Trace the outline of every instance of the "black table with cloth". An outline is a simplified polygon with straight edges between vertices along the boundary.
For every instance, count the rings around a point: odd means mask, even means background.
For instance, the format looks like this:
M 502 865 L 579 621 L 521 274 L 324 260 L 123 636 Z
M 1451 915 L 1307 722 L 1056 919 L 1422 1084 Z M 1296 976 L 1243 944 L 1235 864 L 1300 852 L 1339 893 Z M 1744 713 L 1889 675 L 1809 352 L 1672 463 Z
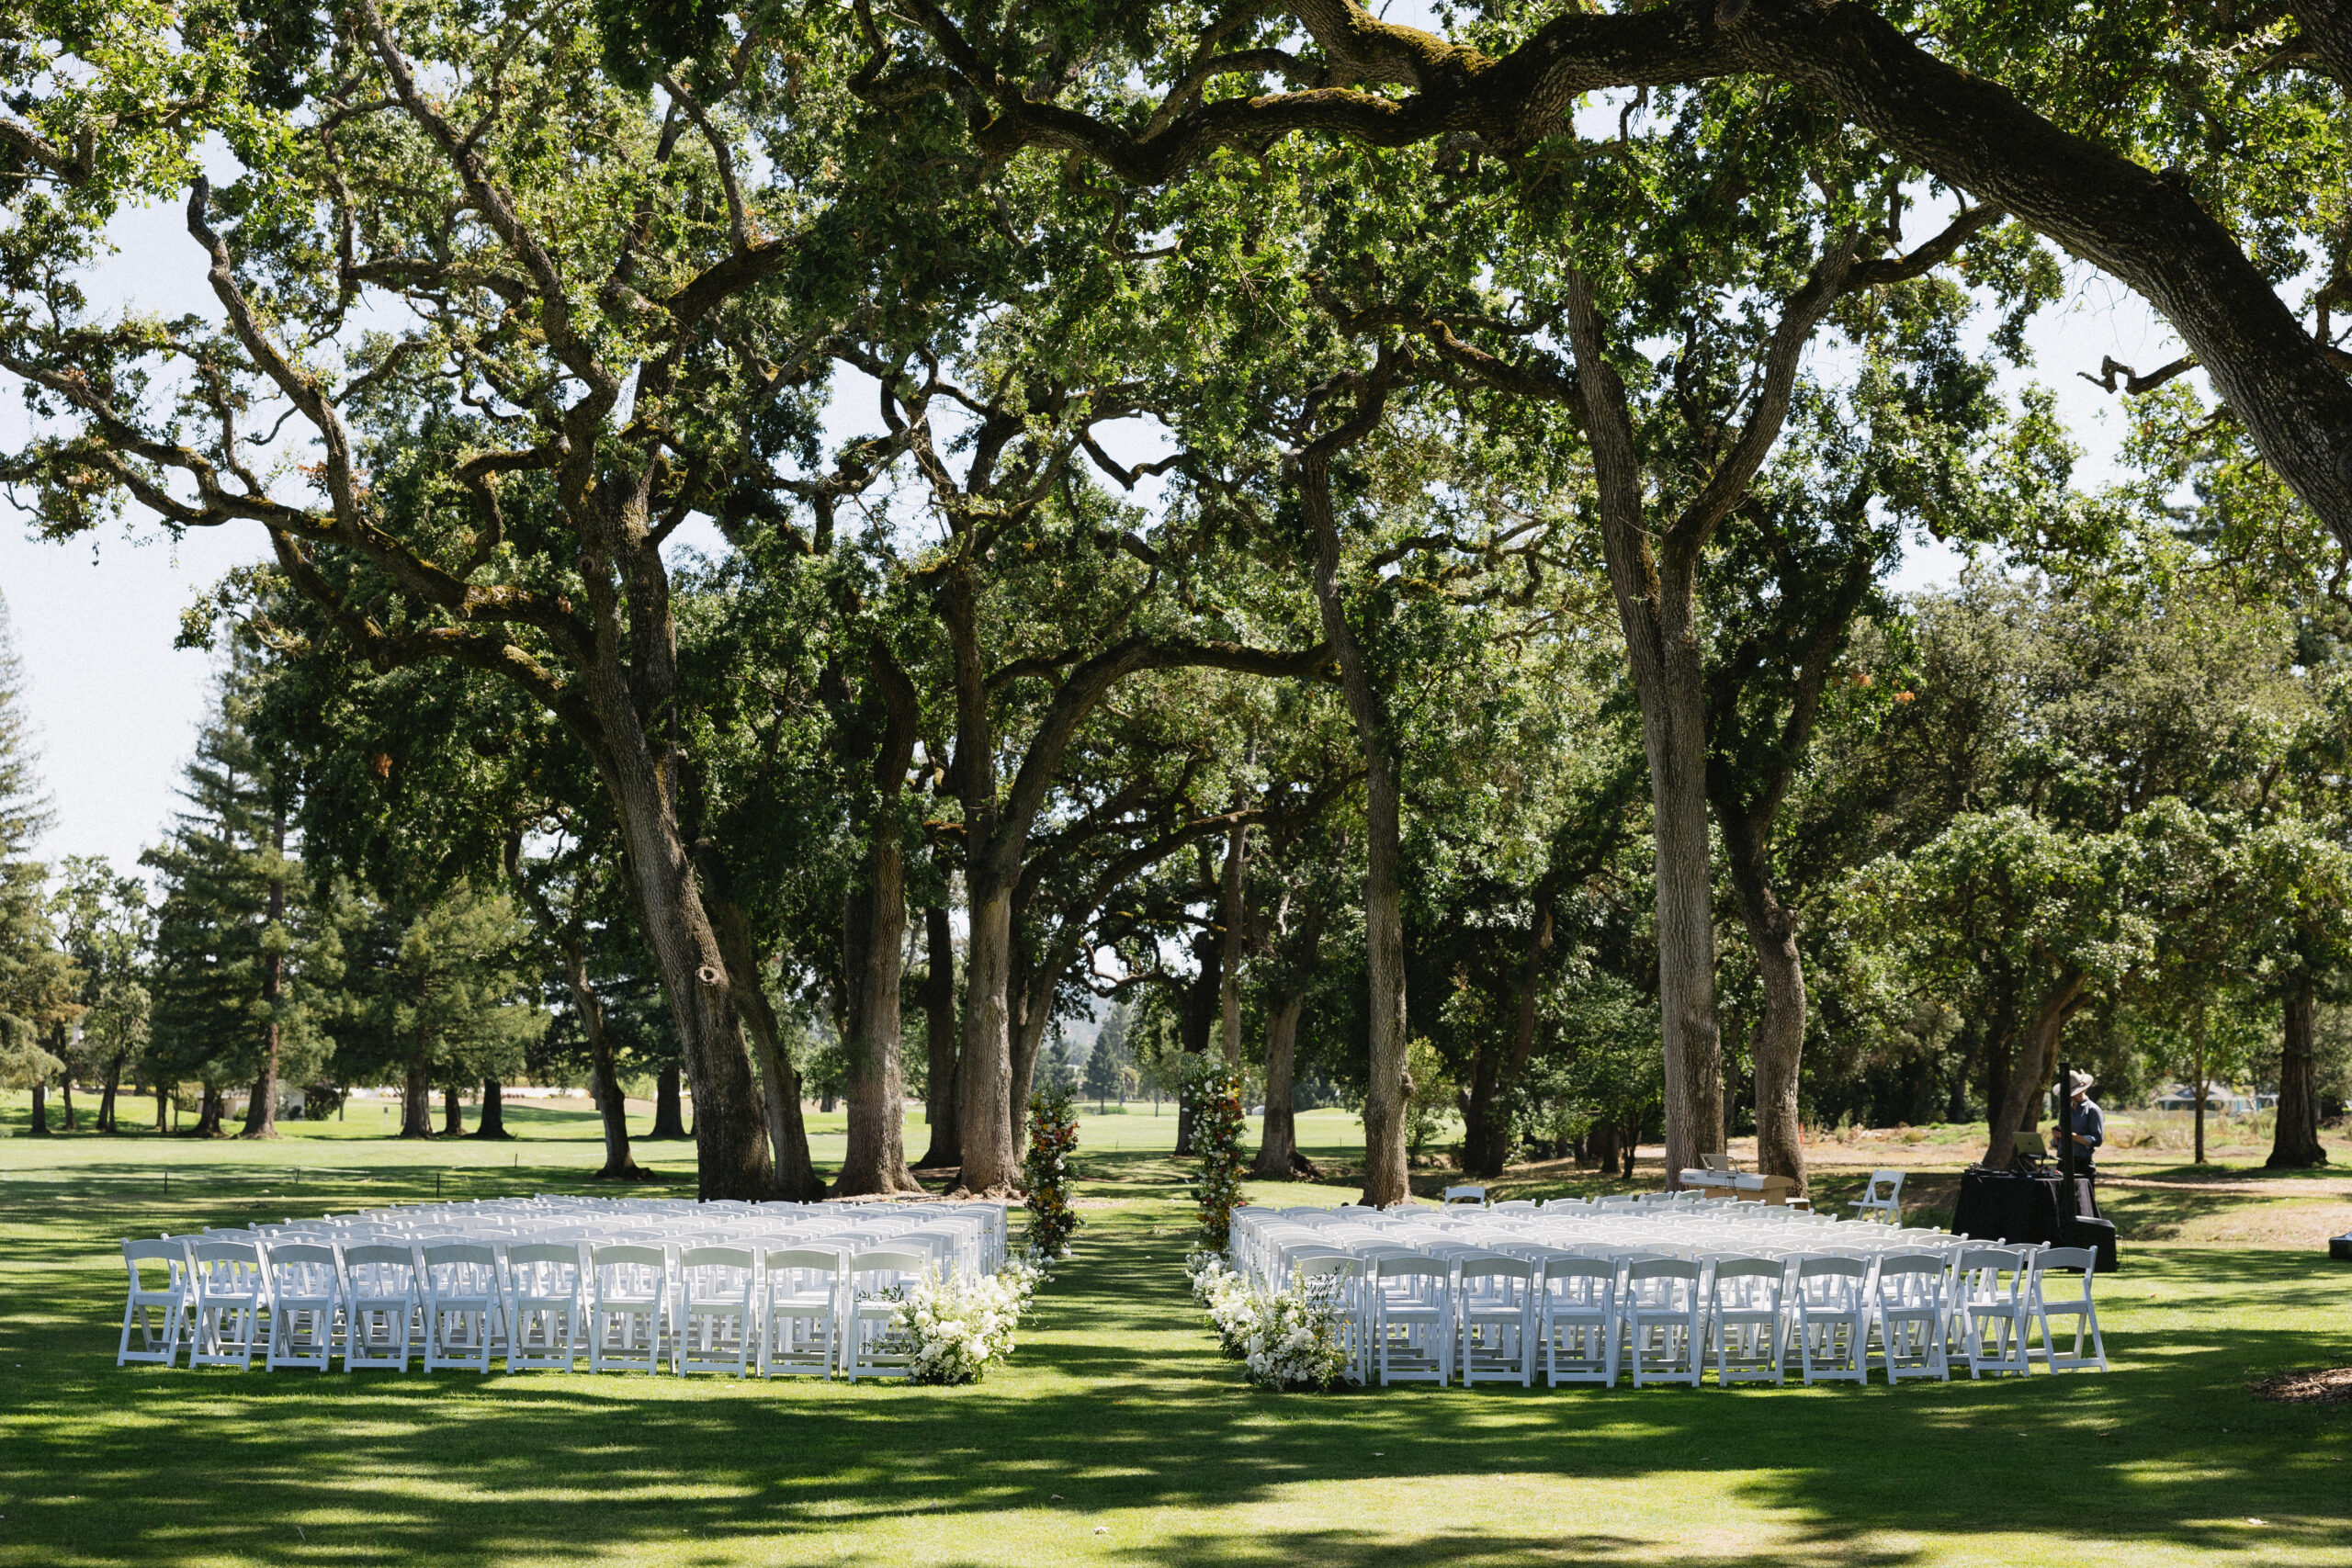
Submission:
M 2055 1172 L 2030 1174 L 1974 1169 L 1963 1172 L 1951 1231 L 1977 1240 L 2090 1247 L 2099 1254 L 2099 1271 L 2111 1271 L 2117 1267 L 2112 1227 L 2098 1217 L 2091 1179 L 2075 1177 L 2071 1200 L 2064 1178 Z

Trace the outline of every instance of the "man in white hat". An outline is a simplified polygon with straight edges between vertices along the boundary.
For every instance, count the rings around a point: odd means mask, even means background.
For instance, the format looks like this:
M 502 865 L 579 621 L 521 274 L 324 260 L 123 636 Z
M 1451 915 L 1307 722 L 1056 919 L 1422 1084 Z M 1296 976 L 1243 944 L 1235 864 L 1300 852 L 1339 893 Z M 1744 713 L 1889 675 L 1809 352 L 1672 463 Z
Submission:
M 2104 1121 L 2102 1109 L 2088 1097 L 2096 1080 L 2088 1073 L 2076 1069 L 2070 1071 L 2067 1129 L 2074 1144 L 2074 1167 L 2078 1176 L 2093 1175 L 2096 1152 L 2104 1141 Z

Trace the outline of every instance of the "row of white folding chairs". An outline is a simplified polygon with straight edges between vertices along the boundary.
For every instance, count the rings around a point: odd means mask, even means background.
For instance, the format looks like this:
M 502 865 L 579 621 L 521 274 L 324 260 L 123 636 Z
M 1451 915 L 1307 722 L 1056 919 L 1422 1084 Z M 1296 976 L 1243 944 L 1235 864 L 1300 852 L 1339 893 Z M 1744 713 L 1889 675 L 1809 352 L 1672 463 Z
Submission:
M 397 1206 L 302 1223 L 307 1225 L 392 1229 L 415 1235 L 457 1234 L 485 1226 L 513 1228 L 526 1233 L 567 1221 L 659 1225 L 673 1230 L 696 1224 L 742 1232 L 774 1229 L 801 1233 L 813 1224 L 829 1224 L 850 1229 L 909 1224 L 950 1224 L 975 1232 L 980 1268 L 989 1272 L 1001 1266 L 1008 1253 L 1009 1233 L 1005 1208 L 998 1204 L 936 1201 L 846 1205 L 723 1201 L 698 1202 L 655 1199 L 573 1199 L 546 1197 Z
M 2096 1259 L 2082 1249 L 1967 1247 L 1946 1253 L 1705 1259 L 1385 1252 L 1370 1257 L 1329 1253 L 1294 1260 L 1297 1276 L 1334 1278 L 1352 1362 L 1363 1381 L 1490 1381 L 1532 1382 L 1540 1362 L 1547 1382 L 1615 1382 L 1629 1369 L 1635 1387 L 1657 1380 L 1698 1384 L 1711 1357 L 1720 1383 L 1785 1381 L 1792 1353 L 1804 1381 L 1865 1381 L 1875 1364 L 1892 1383 L 1906 1377 L 1948 1378 L 1955 1358 L 1976 1375 L 2107 1367 L 2089 1281 Z M 2062 1346 L 2057 1324 L 2072 1325 L 2071 1343 Z M 2060 1275 L 2072 1289 L 2052 1293 Z
M 556 1212 L 535 1222 L 487 1212 L 460 1223 L 390 1223 L 368 1216 L 337 1216 L 322 1221 L 288 1221 L 283 1224 L 210 1234 L 228 1239 L 372 1241 L 487 1239 L 498 1243 L 537 1236 L 573 1235 L 588 1240 L 687 1242 L 697 1236 L 756 1246 L 826 1238 L 836 1234 L 853 1242 L 879 1240 L 904 1235 L 953 1235 L 957 1269 L 971 1273 L 993 1272 L 1003 1261 L 1004 1250 L 991 1225 L 977 1211 L 930 1213 L 906 1208 L 879 1213 L 836 1207 L 821 1213 L 799 1205 L 772 1205 L 787 1213 L 757 1216 L 768 1223 L 752 1225 L 738 1213 L 700 1212 L 720 1206 L 698 1205 L 691 1215 L 650 1214 L 571 1216 Z M 646 1222 L 636 1225 L 616 1223 L 628 1218 Z
M 942 1268 L 938 1252 L 898 1247 L 689 1246 L 678 1250 L 641 1242 L 533 1241 L 496 1247 L 481 1241 L 332 1244 L 169 1238 L 122 1243 L 130 1283 L 117 1361 L 173 1364 L 185 1345 L 190 1366 L 249 1367 L 257 1353 L 268 1367 L 328 1368 L 339 1353 L 346 1371 L 368 1368 L 490 1371 L 492 1355 L 503 1355 L 508 1371 L 570 1370 L 584 1356 L 591 1371 L 756 1371 L 903 1377 L 907 1359 L 891 1329 L 899 1292 Z M 160 1285 L 143 1279 L 141 1266 L 160 1267 Z

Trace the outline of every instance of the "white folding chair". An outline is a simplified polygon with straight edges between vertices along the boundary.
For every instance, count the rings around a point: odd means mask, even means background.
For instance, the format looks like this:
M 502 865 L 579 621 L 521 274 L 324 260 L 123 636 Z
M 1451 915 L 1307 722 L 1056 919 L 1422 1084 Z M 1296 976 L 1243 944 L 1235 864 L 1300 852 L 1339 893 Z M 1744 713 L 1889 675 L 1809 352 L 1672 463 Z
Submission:
M 344 1361 L 346 1371 L 363 1369 L 406 1371 L 422 1301 L 414 1254 L 407 1245 L 376 1242 L 345 1247 L 343 1250 L 346 1307 Z
M 2092 1278 L 2097 1269 L 2097 1254 L 2089 1248 L 2052 1247 L 2042 1250 L 2034 1260 L 2030 1289 L 2033 1314 L 2041 1327 L 2041 1345 L 2028 1349 L 2029 1358 L 2039 1358 L 2051 1372 L 2075 1370 L 2108 1371 L 2102 1338 L 2091 1296 Z M 2061 1352 L 2052 1324 L 2052 1318 L 2072 1319 L 2074 1326 L 2072 1349 Z M 2053 1269 L 2075 1285 L 2075 1289 L 2054 1298 L 2050 1295 Z M 2084 1354 L 2086 1337 L 2090 1353 Z
M 240 1241 L 194 1241 L 187 1249 L 194 1282 L 195 1320 L 188 1365 L 249 1368 L 253 1355 L 267 1347 L 268 1283 L 256 1243 Z
M 1898 1226 L 1901 1222 L 1900 1194 L 1905 1174 L 1903 1170 L 1881 1169 L 1872 1172 L 1862 1198 L 1851 1201 L 1849 1206 L 1857 1212 L 1855 1218 L 1869 1216 Z
M 676 1368 L 681 1373 L 720 1372 L 741 1378 L 750 1369 L 756 1343 L 755 1259 L 749 1248 L 733 1246 L 705 1246 L 684 1249 L 679 1259 L 679 1274 L 683 1286 L 683 1314 L 679 1322 Z
M 816 1374 L 831 1379 L 842 1354 L 841 1314 L 844 1256 L 837 1251 L 811 1247 L 769 1251 L 763 1260 L 759 1370 L 762 1376 Z
M 1718 1387 L 1743 1382 L 1759 1382 L 1777 1385 L 1784 1381 L 1785 1324 L 1782 1297 L 1785 1266 L 1779 1258 L 1733 1258 L 1716 1261 L 1708 1295 L 1708 1337 L 1713 1351 Z
M 1629 1262 L 1620 1314 L 1624 1326 L 1634 1387 L 1639 1388 L 1646 1382 L 1679 1382 L 1698 1387 L 1702 1374 L 1704 1334 L 1701 1310 L 1699 1265 L 1684 1258 L 1645 1257 Z
M 1955 1267 L 1954 1306 L 1959 1320 L 1962 1352 L 1969 1362 L 1972 1379 L 1989 1373 L 2030 1373 L 2029 1348 L 2033 1259 L 2031 1252 L 2002 1247 L 1963 1250 Z
M 508 1336 L 506 1361 L 507 1371 L 549 1370 L 570 1372 L 580 1354 L 582 1319 L 582 1272 L 578 1242 L 530 1242 L 507 1247 Z
M 1867 1381 L 1867 1355 L 1871 1316 L 1869 1280 L 1871 1265 L 1860 1259 L 1837 1256 L 1800 1257 L 1796 1268 L 1793 1325 L 1804 1382 L 1809 1386 L 1817 1381 Z
M 848 1306 L 844 1323 L 846 1371 L 853 1384 L 863 1375 L 879 1378 L 905 1378 L 910 1374 L 911 1348 L 894 1326 L 902 1299 L 921 1283 L 931 1263 L 927 1256 L 910 1251 L 878 1248 L 852 1255 L 846 1266 Z
M 1932 1254 L 1890 1254 L 1880 1258 L 1877 1269 L 1877 1325 L 1887 1381 L 1894 1384 L 1907 1376 L 1949 1381 L 1947 1284 L 1948 1268 L 1945 1258 Z
M 1618 1375 L 1617 1269 L 1613 1262 L 1595 1258 L 1549 1258 L 1542 1264 L 1542 1292 L 1538 1308 L 1548 1384 L 1555 1387 L 1565 1382 L 1614 1383 Z
M 155 1363 L 169 1366 L 175 1362 L 193 1292 L 185 1242 L 162 1240 L 125 1240 L 121 1244 L 130 1284 L 119 1344 L 118 1367 L 130 1362 Z M 150 1284 L 142 1275 L 142 1266 L 162 1265 L 161 1283 Z M 131 1348 L 134 1329 L 139 1337 L 139 1348 Z
M 669 1282 L 666 1254 L 662 1247 L 639 1243 L 619 1243 L 594 1247 L 590 1255 L 591 1287 L 589 1332 L 591 1371 L 599 1373 L 608 1371 L 658 1371 L 669 1325 Z
M 345 1311 L 345 1292 L 340 1262 L 333 1245 L 302 1240 L 266 1244 L 264 1254 L 273 1307 L 266 1370 L 292 1367 L 328 1371 Z
M 493 1348 L 506 1339 L 504 1292 L 493 1247 L 482 1242 L 437 1242 L 420 1248 L 425 1314 L 423 1370 L 428 1372 L 447 1368 L 489 1372 Z
M 1487 1190 L 1483 1184 L 1462 1184 L 1444 1188 L 1442 1207 L 1452 1207 L 1459 1204 L 1485 1208 L 1487 1199 Z
M 1451 1268 L 1439 1258 L 1415 1254 L 1374 1258 L 1370 1287 L 1374 1345 L 1381 1384 L 1408 1381 L 1430 1381 L 1442 1386 L 1448 1382 L 1450 1352 L 1453 1340 Z
M 1523 1258 L 1491 1255 L 1468 1258 L 1461 1263 L 1455 1309 L 1462 1380 L 1465 1386 L 1480 1382 L 1516 1382 L 1524 1388 L 1532 1385 L 1537 1328 L 1536 1265 Z

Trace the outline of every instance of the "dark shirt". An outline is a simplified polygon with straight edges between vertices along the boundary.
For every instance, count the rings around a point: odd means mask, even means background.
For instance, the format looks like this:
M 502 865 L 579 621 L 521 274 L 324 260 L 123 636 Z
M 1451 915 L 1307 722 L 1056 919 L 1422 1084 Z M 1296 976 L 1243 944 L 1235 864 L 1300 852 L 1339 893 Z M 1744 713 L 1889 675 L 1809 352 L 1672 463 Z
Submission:
M 2068 1108 L 2068 1133 L 2079 1133 L 2087 1139 L 2087 1144 L 2073 1144 L 2072 1148 L 2073 1164 L 2077 1170 L 2088 1171 L 2093 1166 L 2097 1150 L 2104 1142 L 2104 1113 L 2098 1104 L 2086 1096 L 2080 1102 L 2070 1100 Z

